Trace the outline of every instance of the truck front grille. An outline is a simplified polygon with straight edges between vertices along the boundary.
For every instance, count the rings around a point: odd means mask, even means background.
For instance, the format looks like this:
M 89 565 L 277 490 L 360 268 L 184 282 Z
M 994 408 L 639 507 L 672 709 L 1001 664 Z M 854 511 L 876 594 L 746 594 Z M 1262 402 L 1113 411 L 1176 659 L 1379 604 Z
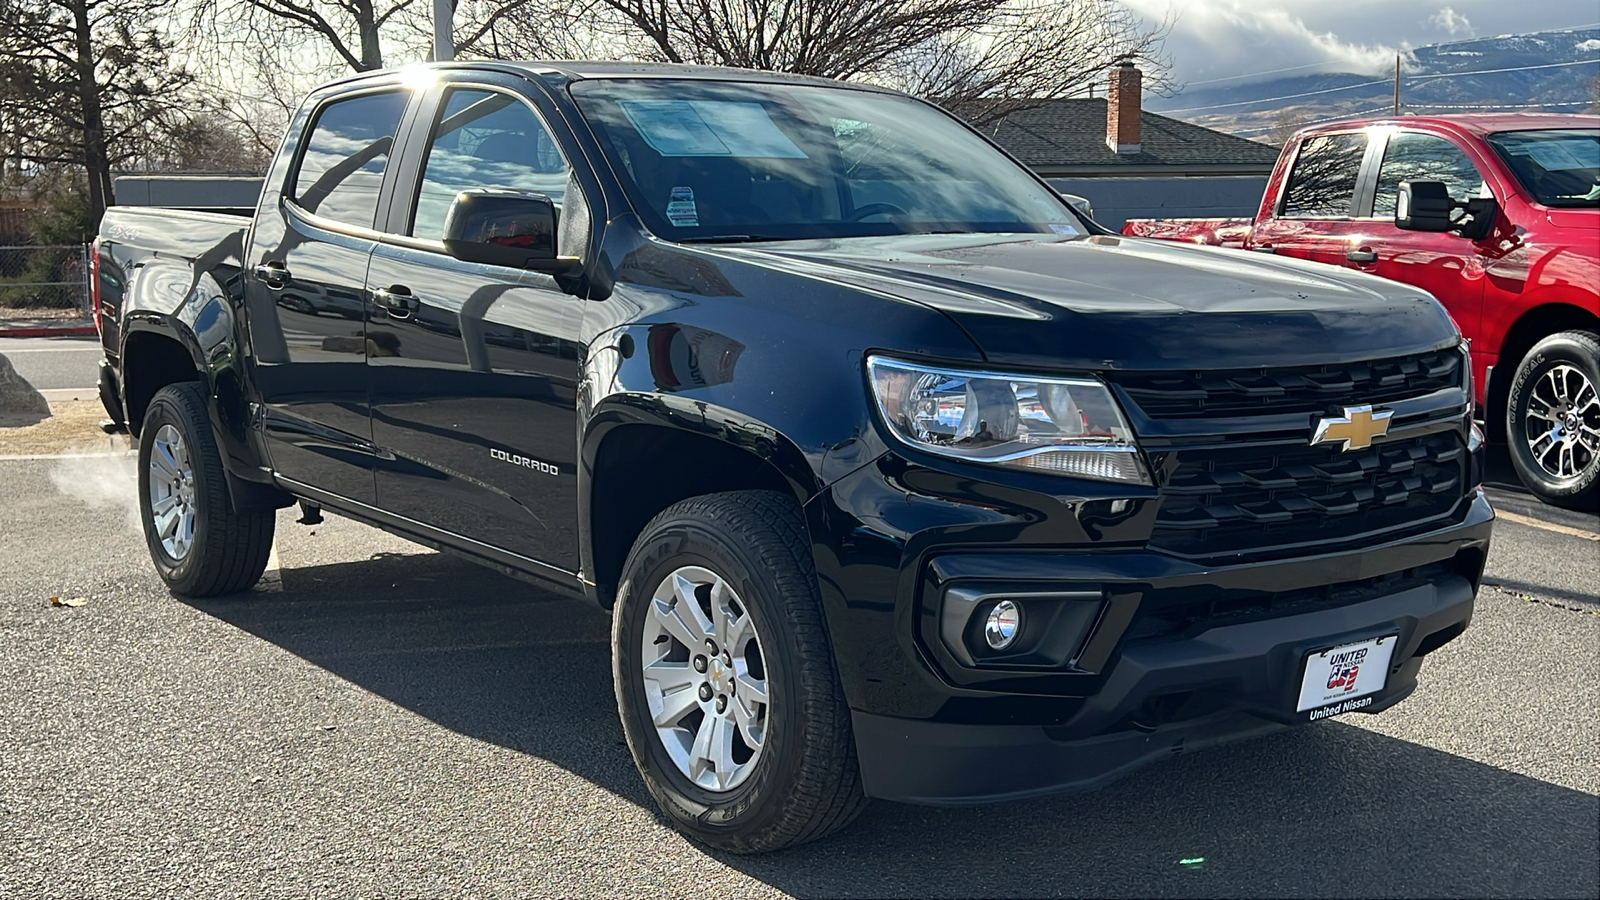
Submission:
M 1110 376 L 1145 415 L 1153 419 L 1171 419 L 1244 416 L 1300 412 L 1323 413 L 1330 405 L 1345 402 L 1378 404 L 1422 396 L 1440 389 L 1461 385 L 1463 353 L 1453 348 L 1429 353 L 1349 364 L 1238 370 L 1117 373 Z
M 1211 449 L 1180 449 L 1152 454 L 1163 493 L 1150 547 L 1189 557 L 1215 557 L 1259 548 L 1333 543 L 1358 536 L 1422 525 L 1450 513 L 1464 495 L 1469 459 L 1459 431 L 1452 429 L 1415 437 L 1392 440 L 1359 451 L 1343 452 L 1335 445 L 1276 442 Z

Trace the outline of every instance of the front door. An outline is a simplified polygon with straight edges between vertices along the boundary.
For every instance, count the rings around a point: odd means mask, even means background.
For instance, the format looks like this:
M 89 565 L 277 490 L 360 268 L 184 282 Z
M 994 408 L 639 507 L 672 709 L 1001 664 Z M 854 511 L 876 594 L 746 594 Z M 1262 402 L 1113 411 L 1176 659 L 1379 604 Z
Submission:
M 569 168 L 540 118 L 523 99 L 499 89 L 461 86 L 446 89 L 437 105 L 411 214 L 390 220 L 408 233 L 377 246 L 366 283 L 371 306 L 367 350 L 372 389 L 373 440 L 378 449 L 377 500 L 380 509 L 570 572 L 578 570 L 576 393 L 580 367 L 578 332 L 584 301 L 561 290 L 549 275 L 454 260 L 438 241 L 454 194 L 467 188 L 504 188 L 547 193 L 562 209 L 582 197 L 567 197 Z
M 256 383 L 264 404 L 263 427 L 272 466 L 282 477 L 364 503 L 373 502 L 372 448 L 368 409 L 364 286 L 374 241 L 357 230 L 370 231 L 374 225 L 382 183 L 395 136 L 410 95 L 400 88 L 337 99 L 318 110 L 306 134 L 298 168 L 259 214 L 248 257 L 247 286 Z
M 1399 186 L 1402 181 L 1443 181 L 1454 200 L 1461 201 L 1492 196 L 1486 181 L 1463 150 L 1445 138 L 1430 134 L 1400 131 L 1389 136 L 1376 179 L 1371 222 L 1356 250 L 1370 252 L 1372 259 L 1357 269 L 1424 289 L 1440 300 L 1462 331 L 1469 335 L 1479 333 L 1486 282 L 1484 247 L 1460 234 L 1399 230 L 1393 223 Z

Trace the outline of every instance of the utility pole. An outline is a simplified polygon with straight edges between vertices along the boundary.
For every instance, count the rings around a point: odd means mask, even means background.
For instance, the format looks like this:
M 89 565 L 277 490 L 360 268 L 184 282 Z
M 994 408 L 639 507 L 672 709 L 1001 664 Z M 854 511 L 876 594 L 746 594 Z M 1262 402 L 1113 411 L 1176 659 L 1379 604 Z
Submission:
M 1397 53 L 1395 61 L 1393 104 L 1393 116 L 1400 117 L 1400 82 L 1401 66 L 1400 55 Z
M 439 62 L 454 60 L 453 35 L 453 14 L 454 0 L 433 0 L 433 60 Z

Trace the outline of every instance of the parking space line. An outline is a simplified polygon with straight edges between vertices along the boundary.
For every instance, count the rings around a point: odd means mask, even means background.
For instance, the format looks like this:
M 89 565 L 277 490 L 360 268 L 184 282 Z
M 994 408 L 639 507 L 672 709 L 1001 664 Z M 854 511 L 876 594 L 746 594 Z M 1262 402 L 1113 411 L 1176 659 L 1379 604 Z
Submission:
M 1565 534 L 1587 540 L 1600 542 L 1600 534 L 1556 523 L 1551 523 L 1501 510 L 1496 510 L 1497 518 L 1523 525 L 1553 532 Z

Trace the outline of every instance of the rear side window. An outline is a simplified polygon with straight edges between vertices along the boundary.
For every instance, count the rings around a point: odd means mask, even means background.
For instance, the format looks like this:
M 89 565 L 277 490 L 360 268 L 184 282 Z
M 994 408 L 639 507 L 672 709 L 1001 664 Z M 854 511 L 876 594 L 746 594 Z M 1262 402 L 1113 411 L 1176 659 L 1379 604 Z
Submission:
M 296 179 L 293 197 L 297 205 L 308 211 L 346 224 L 369 228 L 374 226 L 380 187 L 408 95 L 400 91 L 359 96 L 334 102 L 323 108 L 308 136 Z
M 1404 181 L 1441 181 L 1446 185 L 1452 198 L 1461 201 L 1487 196 L 1484 180 L 1462 150 L 1443 138 L 1428 134 L 1401 132 L 1391 136 L 1385 149 L 1378 177 L 1373 216 L 1392 219 L 1395 211 L 1399 184 Z
M 431 138 L 411 230 L 412 236 L 436 240 L 442 238 L 444 219 L 458 191 L 475 188 L 495 188 L 545 193 L 558 208 L 562 207 L 570 170 L 547 129 L 527 105 L 512 96 L 478 89 L 455 89 L 449 94 Z
M 1356 183 L 1367 142 L 1366 133 L 1348 133 L 1311 137 L 1304 142 L 1289 177 L 1280 215 L 1291 218 L 1337 218 L 1350 216 Z

